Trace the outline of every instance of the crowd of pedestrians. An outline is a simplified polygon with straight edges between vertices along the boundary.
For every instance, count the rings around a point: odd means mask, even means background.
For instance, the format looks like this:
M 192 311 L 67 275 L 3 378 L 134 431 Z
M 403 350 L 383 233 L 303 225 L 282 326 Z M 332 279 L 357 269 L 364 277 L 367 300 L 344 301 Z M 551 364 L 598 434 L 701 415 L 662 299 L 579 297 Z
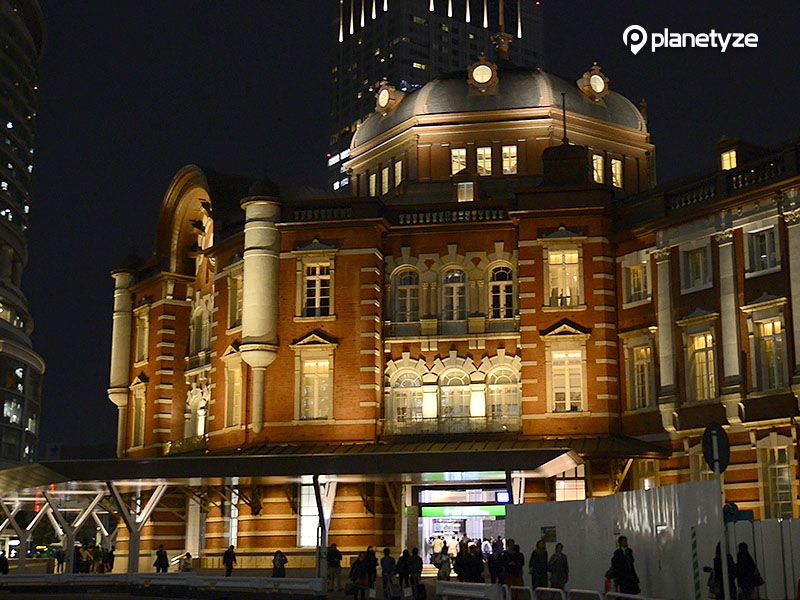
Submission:
M 749 550 L 747 544 L 743 542 L 738 545 L 737 558 L 735 562 L 730 553 L 727 553 L 727 565 L 730 600 L 751 600 L 756 597 L 756 590 L 765 583 Z M 716 546 L 714 562 L 712 571 L 708 581 L 709 590 L 717 598 L 724 599 L 721 547 L 719 542 Z

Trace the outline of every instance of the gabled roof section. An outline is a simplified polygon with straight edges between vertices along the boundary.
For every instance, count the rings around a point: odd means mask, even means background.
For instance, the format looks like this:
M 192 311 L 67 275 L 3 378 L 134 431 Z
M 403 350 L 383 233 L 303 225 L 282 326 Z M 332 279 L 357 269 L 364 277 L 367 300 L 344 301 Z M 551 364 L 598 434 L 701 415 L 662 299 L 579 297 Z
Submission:
M 540 332 L 540 337 L 552 337 L 576 335 L 588 335 L 591 333 L 591 329 L 583 327 L 567 319 L 563 319 L 554 325 Z

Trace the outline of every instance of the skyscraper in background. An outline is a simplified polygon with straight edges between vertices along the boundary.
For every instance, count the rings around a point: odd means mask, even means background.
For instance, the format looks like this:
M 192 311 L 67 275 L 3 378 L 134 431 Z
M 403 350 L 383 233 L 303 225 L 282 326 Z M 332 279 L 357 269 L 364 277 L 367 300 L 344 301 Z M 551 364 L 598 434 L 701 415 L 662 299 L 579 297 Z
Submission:
M 385 79 L 399 89 L 409 89 L 420 86 L 438 75 L 465 69 L 483 53 L 492 58 L 494 50 L 492 38 L 500 31 L 500 0 L 339 0 L 333 33 L 334 50 L 331 71 L 332 94 L 331 131 L 328 158 L 328 186 L 336 191 L 347 184 L 347 176 L 342 171 L 342 163 L 347 158 L 350 140 L 358 124 L 375 109 L 374 94 L 381 80 Z M 513 36 L 510 51 L 510 61 L 523 66 L 541 66 L 543 61 L 543 33 L 541 6 L 534 0 L 504 0 L 504 30 Z
M 36 0 L 0 0 L 0 132 L 0 232 L 0 402 L 3 408 L 0 423 L 0 467 L 20 461 L 33 461 L 38 442 L 41 379 L 44 368 L 43 360 L 33 351 L 30 336 L 33 326 L 25 297 L 20 288 L 23 269 L 28 259 L 26 233 L 30 208 L 34 154 L 34 135 L 38 97 L 38 68 L 44 42 L 44 24 L 42 12 Z

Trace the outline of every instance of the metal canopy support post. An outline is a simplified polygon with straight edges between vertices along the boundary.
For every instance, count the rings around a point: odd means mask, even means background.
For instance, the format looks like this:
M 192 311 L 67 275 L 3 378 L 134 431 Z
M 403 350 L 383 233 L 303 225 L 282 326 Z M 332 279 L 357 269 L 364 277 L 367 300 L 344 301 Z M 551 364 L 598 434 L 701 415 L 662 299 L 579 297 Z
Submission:
M 10 511 L 4 500 L 0 502 L 0 506 L 2 506 L 2 510 L 6 516 L 6 520 L 3 524 L 3 530 L 10 524 L 20 541 L 17 553 L 17 572 L 25 572 L 28 546 L 29 540 L 34 529 L 46 514 L 46 510 L 40 511 L 28 525 L 23 528 L 16 520 L 16 515 L 20 509 L 19 503 Z
M 728 600 L 731 596 L 727 559 L 728 555 L 728 529 L 723 517 L 723 539 L 721 545 L 720 557 L 722 574 L 722 581 L 723 599 Z M 715 478 L 719 485 L 719 493 L 724 506 L 724 487 L 721 479 L 720 468 L 720 463 L 719 440 L 716 431 L 712 431 L 712 441 L 714 472 Z
M 324 505 L 322 499 L 322 491 L 320 487 L 319 476 L 315 474 L 312 478 L 315 498 L 318 512 L 318 530 L 317 541 L 316 564 L 316 576 L 322 579 L 326 579 L 327 575 L 327 562 L 326 557 L 322 555 L 327 549 L 327 526 Z
M 138 573 L 141 533 L 156 506 L 166 491 L 168 485 L 162 484 L 157 486 L 141 512 L 137 515 L 131 512 L 124 501 L 119 491 L 113 482 L 107 480 L 106 484 L 125 524 L 129 532 L 128 573 Z
M 57 534 L 60 528 L 64 552 L 65 568 L 65 572 L 69 574 L 73 573 L 74 555 L 74 548 L 76 535 L 83 526 L 90 515 L 92 515 L 99 504 L 105 496 L 104 492 L 98 492 L 87 507 L 81 511 L 71 524 L 68 522 L 65 516 L 59 508 L 58 504 L 49 491 L 43 492 L 49 508 L 56 522 L 54 525 Z

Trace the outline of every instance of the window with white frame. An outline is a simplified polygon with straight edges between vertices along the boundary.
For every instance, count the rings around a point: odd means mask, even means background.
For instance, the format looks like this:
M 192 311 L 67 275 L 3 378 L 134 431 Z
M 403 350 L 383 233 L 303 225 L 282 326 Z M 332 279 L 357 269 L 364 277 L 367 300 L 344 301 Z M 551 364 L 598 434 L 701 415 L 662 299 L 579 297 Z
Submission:
M 135 363 L 145 362 L 148 358 L 148 338 L 149 320 L 147 310 L 143 310 L 135 314 Z
M 466 275 L 464 271 L 459 269 L 453 269 L 448 271 L 444 275 L 442 284 L 443 304 L 442 303 L 443 310 L 442 319 L 445 321 L 454 321 L 465 320 L 467 315 L 466 298 Z
M 698 445 L 692 448 L 689 454 L 689 461 L 691 481 L 708 481 L 713 480 L 715 476 L 713 471 L 708 465 L 703 454 L 701 446 Z
M 756 323 L 757 333 L 757 344 L 758 388 L 762 391 L 775 390 L 785 388 L 787 383 L 785 348 L 783 323 L 781 318 L 773 318 Z
M 689 390 L 692 401 L 704 401 L 716 398 L 717 393 L 715 355 L 714 348 L 714 339 L 711 331 L 688 335 Z
M 777 445 L 764 444 L 769 438 L 759 443 L 759 448 L 765 513 L 764 517 L 773 519 L 780 518 L 792 518 L 795 504 L 793 467 L 794 463 L 791 440 L 786 439 L 776 436 Z
M 399 160 L 394 163 L 394 183 L 395 187 L 400 185 L 403 179 L 403 160 Z
M 410 269 L 406 269 L 395 276 L 394 281 L 395 303 L 395 321 L 402 323 L 415 322 L 419 320 L 419 275 L 417 271 Z
M 623 182 L 624 172 L 623 168 L 624 164 L 622 159 L 618 158 L 612 158 L 610 162 L 611 166 L 612 183 L 614 187 L 619 188 L 623 188 Z
M 195 355 L 210 348 L 211 340 L 211 313 L 207 308 L 204 300 L 201 300 L 200 305 L 195 308 L 192 314 L 190 329 L 190 354 Z
M 393 378 L 391 390 L 393 413 L 391 416 L 399 423 L 403 423 L 422 420 L 423 416 L 423 403 L 422 380 L 418 373 L 411 371 L 406 371 L 398 374 Z
M 450 152 L 451 162 L 451 175 L 455 175 L 465 169 L 467 165 L 466 148 L 451 148 Z
M 631 410 L 646 408 L 652 405 L 654 400 L 654 364 L 651 345 L 645 344 L 632 346 L 629 351 L 629 394 Z
M 490 176 L 492 173 L 492 147 L 478 147 L 476 152 L 477 158 L 477 173 L 481 176 Z
M 586 500 L 586 476 L 585 465 L 581 464 L 570 470 L 556 476 L 555 485 L 555 498 L 557 502 L 565 501 Z
M 382 167 L 381 174 L 381 194 L 384 195 L 388 193 L 390 189 L 390 166 Z
M 332 359 L 327 357 L 308 357 L 302 356 L 300 367 L 300 402 L 299 419 L 304 420 L 332 419 Z
M 458 202 L 470 202 L 474 201 L 474 182 L 459 182 L 456 187 L 457 191 L 457 198 Z
M 227 529 L 227 541 L 229 545 L 238 546 L 238 540 L 239 522 L 238 524 L 239 512 L 238 504 L 239 502 L 239 494 L 235 486 L 231 491 L 230 501 L 227 506 L 227 517 L 226 521 Z M 238 477 L 233 479 L 238 481 Z
M 582 300 L 582 290 L 579 259 L 580 254 L 578 249 L 547 249 L 549 289 L 549 307 L 568 307 L 580 305 Z
M 705 287 L 711 283 L 711 267 L 710 246 L 706 244 L 701 246 L 682 251 L 683 285 L 683 290 L 690 290 Z
M 241 360 L 237 357 L 231 357 L 226 360 L 225 365 L 225 384 L 226 388 L 225 399 L 225 427 L 232 427 L 240 425 L 242 421 L 242 375 Z
M 490 318 L 495 319 L 502 319 L 513 318 L 514 314 L 513 293 L 513 272 L 511 268 L 506 266 L 500 266 L 492 269 L 490 277 L 489 293 L 490 305 Z
M 553 350 L 551 356 L 551 374 L 552 406 L 553 412 L 579 412 L 583 410 L 583 402 L 584 374 L 582 352 L 579 348 L 575 350 Z
M 518 173 L 518 150 L 517 145 L 506 145 L 502 147 L 503 173 L 505 175 L 513 175 Z
M 146 390 L 144 385 L 140 385 L 133 389 L 132 426 L 132 447 L 139 447 L 144 445 L 145 431 L 146 405 Z
M 368 195 L 374 198 L 377 194 L 377 173 L 370 173 L 368 179 Z
M 776 244 L 776 231 L 774 227 L 747 233 L 748 268 L 748 272 L 755 273 L 771 269 L 779 265 L 779 257 Z
M 318 534 L 319 516 L 314 489 L 313 485 L 306 485 L 300 484 L 299 496 L 298 533 L 298 547 L 316 547 Z
M 659 472 L 657 460 L 636 460 L 633 465 L 633 474 L 635 489 L 640 490 L 648 490 L 658 487 L 658 476 Z
M 649 261 L 645 260 L 636 264 L 623 265 L 625 297 L 625 303 L 630 303 L 643 302 L 649 300 L 651 296 L 650 280 L 649 273 Z
M 462 371 L 452 370 L 446 372 L 439 377 L 439 395 L 440 405 L 439 412 L 440 418 L 465 418 L 470 416 L 470 403 L 471 395 L 469 375 Z
M 228 278 L 228 328 L 231 329 L 241 326 L 243 307 L 243 273 L 242 269 L 238 269 L 231 273 Z
M 510 368 L 496 368 L 486 376 L 487 394 L 487 416 L 491 419 L 518 418 L 520 414 L 520 390 L 518 374 Z
M 323 317 L 332 315 L 331 304 L 331 261 L 320 261 L 304 263 L 304 275 L 303 288 L 304 292 L 303 303 L 303 317 Z
M 592 166 L 593 178 L 594 182 L 601 184 L 605 183 L 605 165 L 604 156 L 600 154 L 592 154 Z
M 722 170 L 731 170 L 737 168 L 737 154 L 735 149 L 723 152 L 722 152 L 720 156 L 720 165 Z

